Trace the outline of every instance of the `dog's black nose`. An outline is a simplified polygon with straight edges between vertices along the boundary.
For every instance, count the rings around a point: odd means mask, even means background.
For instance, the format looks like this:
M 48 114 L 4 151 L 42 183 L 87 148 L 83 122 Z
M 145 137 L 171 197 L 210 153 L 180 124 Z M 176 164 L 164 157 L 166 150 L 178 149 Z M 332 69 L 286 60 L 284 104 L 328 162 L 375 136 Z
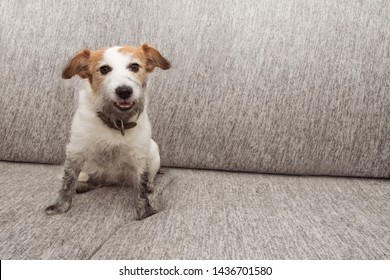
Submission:
M 130 97 L 133 92 L 132 88 L 127 86 L 121 86 L 117 88 L 116 89 L 116 94 L 122 99 L 126 99 Z

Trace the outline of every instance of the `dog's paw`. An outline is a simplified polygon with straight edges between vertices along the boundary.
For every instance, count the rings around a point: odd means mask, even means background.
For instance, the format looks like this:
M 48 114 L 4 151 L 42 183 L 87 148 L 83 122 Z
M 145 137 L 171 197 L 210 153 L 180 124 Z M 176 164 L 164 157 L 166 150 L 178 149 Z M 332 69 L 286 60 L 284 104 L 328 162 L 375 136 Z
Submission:
M 48 215 L 54 215 L 63 213 L 67 212 L 70 208 L 71 207 L 71 203 L 69 202 L 64 202 L 62 203 L 57 203 L 49 206 L 45 209 L 45 213 Z
M 148 183 L 146 188 L 147 192 L 148 194 L 149 192 L 149 194 L 154 192 L 154 185 L 150 183 Z
M 138 211 L 137 210 L 138 220 L 142 220 L 153 215 L 157 213 L 157 212 L 153 207 L 149 206 L 143 208 Z
M 76 193 L 81 194 L 79 193 L 84 193 L 94 189 L 95 187 L 90 184 L 86 182 L 79 181 L 77 184 L 76 191 Z

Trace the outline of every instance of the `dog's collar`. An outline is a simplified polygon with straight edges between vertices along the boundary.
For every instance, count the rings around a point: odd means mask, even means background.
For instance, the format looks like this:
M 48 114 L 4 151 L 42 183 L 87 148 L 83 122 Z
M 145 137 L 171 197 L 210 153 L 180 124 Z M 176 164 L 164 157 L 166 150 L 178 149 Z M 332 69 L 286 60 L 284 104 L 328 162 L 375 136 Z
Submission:
M 98 112 L 97 114 L 98 116 L 103 122 L 105 124 L 110 128 L 112 128 L 120 131 L 123 136 L 125 135 L 125 129 L 129 129 L 134 127 L 138 124 L 135 122 L 124 123 L 122 120 L 117 120 L 113 121 L 109 118 L 102 112 Z

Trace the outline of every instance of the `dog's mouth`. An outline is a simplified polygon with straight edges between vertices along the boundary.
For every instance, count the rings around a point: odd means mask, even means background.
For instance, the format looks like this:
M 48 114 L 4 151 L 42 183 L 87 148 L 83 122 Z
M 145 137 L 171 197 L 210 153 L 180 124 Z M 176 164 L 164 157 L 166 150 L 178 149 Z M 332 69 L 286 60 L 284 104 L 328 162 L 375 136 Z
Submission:
M 127 111 L 131 109 L 132 109 L 135 104 L 135 102 L 133 101 L 121 101 L 119 102 L 114 102 L 114 106 L 118 109 L 122 111 Z

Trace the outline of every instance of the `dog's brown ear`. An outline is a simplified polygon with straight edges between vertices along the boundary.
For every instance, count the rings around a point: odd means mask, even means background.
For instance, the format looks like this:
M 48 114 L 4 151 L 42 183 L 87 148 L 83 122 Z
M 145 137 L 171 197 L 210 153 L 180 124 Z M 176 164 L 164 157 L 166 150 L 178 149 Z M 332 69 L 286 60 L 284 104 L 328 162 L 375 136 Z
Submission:
M 66 79 L 70 79 L 72 77 L 77 74 L 78 75 L 82 78 L 84 79 L 89 77 L 88 67 L 90 54 L 90 50 L 88 49 L 84 49 L 75 55 L 64 70 L 63 70 L 62 74 L 62 78 Z
M 170 62 L 161 55 L 159 51 L 149 45 L 145 43 L 145 44 L 142 45 L 142 48 L 147 60 L 147 64 L 146 68 L 147 72 L 152 72 L 156 66 L 164 70 L 166 70 L 170 68 L 171 67 Z

